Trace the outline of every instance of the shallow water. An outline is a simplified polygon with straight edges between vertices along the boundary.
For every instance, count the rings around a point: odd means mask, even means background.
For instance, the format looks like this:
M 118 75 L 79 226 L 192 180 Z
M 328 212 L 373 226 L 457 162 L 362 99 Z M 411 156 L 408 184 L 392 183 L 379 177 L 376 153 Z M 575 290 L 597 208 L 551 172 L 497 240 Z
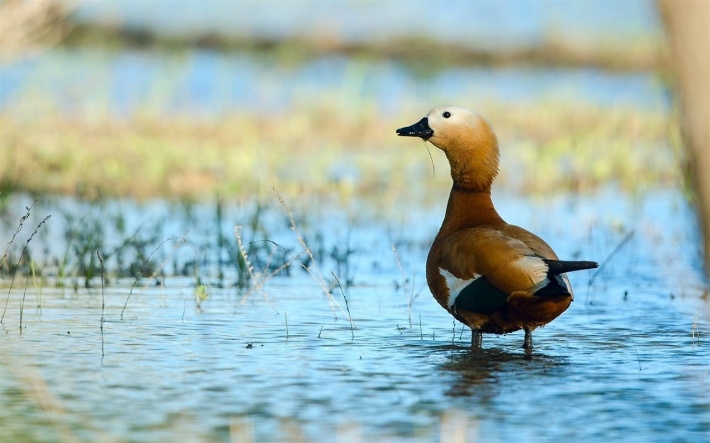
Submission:
M 0 410 L 0 440 L 72 441 L 76 440 L 287 441 L 447 441 L 705 441 L 710 435 L 710 352 L 707 345 L 709 307 L 703 296 L 697 233 L 691 212 L 677 191 L 657 191 L 632 198 L 607 190 L 596 195 L 560 197 L 542 202 L 499 193 L 495 201 L 506 220 L 530 228 L 548 240 L 562 257 L 604 260 L 633 228 L 634 234 L 599 271 L 571 274 L 577 297 L 571 308 L 553 323 L 535 333 L 535 349 L 530 357 L 521 349 L 522 333 L 484 337 L 484 351 L 472 353 L 467 347 L 471 337 L 437 305 L 422 285 L 426 245 L 440 222 L 442 208 L 423 208 L 404 221 L 374 215 L 350 224 L 349 231 L 353 252 L 352 286 L 346 289 L 347 305 L 338 288 L 333 292 L 335 311 L 317 281 L 295 268 L 289 277 L 272 277 L 260 292 L 208 284 L 209 297 L 197 308 L 193 278 L 167 277 L 163 285 L 139 284 L 121 317 L 131 281 L 80 291 L 48 287 L 27 290 L 20 334 L 20 303 L 25 292 L 23 277 L 12 290 L 0 335 L 0 392 L 5 404 Z M 327 244 L 339 242 L 349 210 L 314 209 L 316 224 L 303 222 L 304 236 L 320 228 Z M 390 247 L 396 242 L 404 274 L 413 276 L 407 293 Z M 138 220 L 147 218 L 144 207 L 122 203 L 122 210 Z M 286 245 L 293 234 L 285 223 L 271 231 Z M 319 269 L 327 280 L 335 264 L 324 260 Z M 345 312 L 352 313 L 352 329 Z
M 281 60 L 273 56 L 200 50 L 173 53 L 130 50 L 107 52 L 91 49 L 58 48 L 40 56 L 0 67 L 0 109 L 32 118 L 40 110 L 59 111 L 61 115 L 109 116 L 129 116 L 142 113 L 155 113 L 159 115 L 184 114 L 206 118 L 219 118 L 229 112 L 278 113 L 313 104 L 317 97 L 326 97 L 326 102 L 345 103 L 354 110 L 371 106 L 385 114 L 394 114 L 420 107 L 425 110 L 433 103 L 459 103 L 463 100 L 471 106 L 492 103 L 514 104 L 533 103 L 583 102 L 597 107 L 636 108 L 646 111 L 667 112 L 669 99 L 667 88 L 653 72 L 607 72 L 595 69 L 503 68 L 492 70 L 486 67 L 446 69 L 423 73 L 394 61 L 366 61 L 337 56 L 325 56 L 297 63 Z

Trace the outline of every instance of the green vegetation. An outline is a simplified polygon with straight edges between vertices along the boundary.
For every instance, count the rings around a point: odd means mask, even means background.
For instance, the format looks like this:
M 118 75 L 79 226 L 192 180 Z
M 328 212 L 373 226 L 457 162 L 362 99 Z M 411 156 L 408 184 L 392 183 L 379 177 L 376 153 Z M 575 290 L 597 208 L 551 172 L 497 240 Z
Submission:
M 88 121 L 41 117 L 36 120 L 19 120 L 7 115 L 0 117 L 0 157 L 14 159 L 0 164 L 3 191 L 19 189 L 48 194 L 69 194 L 96 201 L 86 213 L 62 209 L 52 214 L 63 230 L 60 251 L 40 234 L 38 250 L 53 252 L 38 262 L 31 250 L 13 237 L 0 264 L 0 278 L 22 275 L 74 291 L 97 286 L 100 270 L 96 252 L 101 250 L 106 264 L 105 284 L 118 280 L 157 282 L 169 275 L 192 277 L 198 303 L 208 297 L 211 287 L 235 287 L 248 293 L 262 290 L 269 277 L 291 273 L 291 264 L 301 265 L 328 294 L 341 283 L 345 288 L 353 283 L 352 257 L 355 250 L 348 237 L 328 246 L 319 230 L 302 235 L 296 228 L 309 225 L 307 219 L 295 221 L 283 198 L 274 196 L 272 185 L 289 198 L 297 198 L 298 210 L 306 210 L 314 199 L 337 196 L 342 205 L 365 199 L 371 207 L 385 210 L 415 202 L 418 208 L 442 197 L 448 185 L 448 166 L 443 155 L 431 147 L 433 164 L 425 150 L 394 136 L 394 128 L 410 122 L 400 116 L 384 116 L 335 108 L 310 108 L 271 118 L 253 115 L 231 115 L 220 121 L 170 120 L 140 116 L 122 122 L 106 119 Z M 497 186 L 530 194 L 566 191 L 586 192 L 611 182 L 628 192 L 682 183 L 681 156 L 676 146 L 678 124 L 665 116 L 636 110 L 594 108 L 553 103 L 510 107 L 490 105 L 483 110 L 501 138 L 503 162 Z M 210 239 L 201 239 L 190 233 L 171 238 L 163 232 L 164 219 L 129 227 L 121 211 L 105 209 L 104 197 L 127 197 L 142 199 L 161 197 L 183 202 L 189 226 L 210 225 Z M 298 245 L 286 247 L 273 242 L 274 210 L 285 225 L 298 232 Z M 225 215 L 225 206 L 237 200 L 249 202 L 249 209 L 235 219 Z M 334 281 L 316 271 L 325 259 L 337 273 Z M 194 209 L 190 201 L 214 201 L 214 212 Z M 345 163 L 349 169 L 340 177 L 334 172 Z M 13 219 L 5 224 L 13 229 L 19 222 Z
M 3 225 L 12 226 L 14 233 L 8 237 L 0 262 L 0 286 L 25 287 L 31 282 L 34 287 L 53 286 L 77 293 L 115 284 L 130 288 L 126 301 L 127 305 L 137 285 L 163 285 L 166 278 L 175 277 L 192 282 L 198 307 L 209 295 L 211 288 L 236 288 L 245 300 L 252 292 L 262 293 L 267 281 L 277 275 L 290 275 L 292 266 L 299 267 L 319 284 L 330 299 L 332 290 L 340 283 L 337 276 L 333 282 L 320 273 L 319 266 L 332 264 L 342 277 L 344 286 L 352 284 L 349 261 L 354 250 L 339 253 L 343 245 L 328 246 L 332 252 L 328 254 L 321 230 L 316 231 L 310 247 L 298 227 L 309 225 L 302 217 L 294 215 L 277 192 L 269 206 L 257 203 L 235 213 L 225 214 L 225 203 L 217 198 L 214 214 L 205 213 L 206 205 L 194 208 L 187 204 L 182 212 L 177 207 L 170 210 L 173 225 L 186 229 L 184 235 L 164 238 L 166 220 L 161 217 L 144 221 L 137 226 L 128 224 L 119 206 L 99 201 L 68 210 L 60 209 L 54 220 L 55 232 L 49 233 L 45 224 L 53 214 L 46 215 L 31 229 L 40 212 L 47 212 L 48 208 L 36 199 L 19 219 L 11 219 L 3 212 Z M 282 244 L 275 242 L 272 230 L 294 231 L 296 236 Z M 207 232 L 189 232 L 203 227 Z M 268 213 L 269 221 L 261 220 Z
M 65 118 L 55 115 L 39 115 L 34 119 L 17 119 L 8 114 L 0 115 L 0 158 L 8 159 L 0 164 L 0 190 L 75 195 L 90 199 L 127 195 L 141 200 L 157 196 L 175 199 L 200 199 L 217 195 L 263 197 L 272 185 L 287 193 L 294 191 L 316 193 L 339 191 L 343 197 L 375 195 L 386 204 L 416 183 L 431 177 L 431 162 L 424 150 L 403 142 L 394 135 L 395 128 L 408 123 L 412 116 L 383 116 L 373 112 L 357 113 L 340 106 L 299 109 L 275 116 L 235 114 L 213 121 L 138 116 L 122 121 L 106 118 L 86 120 Z M 542 105 L 482 106 L 479 110 L 492 122 L 501 142 L 503 165 L 498 185 L 525 192 L 588 190 L 612 181 L 626 190 L 681 183 L 679 150 L 668 142 L 677 139 L 677 122 L 659 114 L 631 109 L 604 109 L 574 104 L 551 103 Z M 442 155 L 432 151 L 437 175 L 445 175 L 448 171 Z M 342 165 L 348 165 L 344 173 L 338 172 Z
M 385 210 L 411 202 L 425 205 L 441 198 L 443 192 L 429 192 L 428 187 L 448 187 L 448 166 L 443 155 L 431 146 L 397 138 L 394 130 L 419 118 L 436 102 L 441 91 L 431 91 L 425 98 L 411 97 L 383 114 L 380 99 L 366 93 L 372 64 L 393 60 L 415 77 L 462 66 L 589 66 L 613 70 L 663 70 L 665 56 L 658 41 L 628 42 L 622 49 L 616 44 L 601 44 L 586 48 L 553 36 L 535 49 L 489 51 L 419 39 L 355 44 L 329 39 L 274 41 L 212 35 L 169 37 L 121 28 L 113 29 L 76 25 L 66 36 L 55 60 L 49 53 L 36 82 L 11 98 L 0 114 L 0 216 L 6 208 L 8 195 L 16 191 L 45 195 L 69 195 L 97 202 L 87 214 L 61 210 L 52 214 L 62 227 L 62 252 L 37 264 L 31 250 L 11 241 L 0 265 L 0 276 L 31 275 L 43 278 L 50 273 L 58 287 L 94 287 L 101 272 L 97 250 L 105 261 L 105 284 L 119 279 L 150 280 L 169 273 L 193 278 L 198 302 L 209 297 L 211 286 L 259 289 L 270 275 L 289 272 L 291 262 L 298 260 L 309 273 L 322 260 L 331 260 L 338 272 L 332 277 L 345 288 L 352 283 L 351 258 L 355 250 L 348 240 L 326 247 L 320 231 L 299 237 L 299 246 L 289 249 L 273 244 L 262 216 L 276 206 L 271 186 L 288 196 L 310 199 L 335 195 L 341 205 L 367 199 L 368 206 Z M 678 142 L 678 120 L 660 110 L 604 107 L 569 100 L 532 103 L 479 102 L 477 109 L 491 122 L 500 139 L 503 166 L 495 186 L 524 193 L 585 192 L 610 183 L 626 191 L 680 184 L 685 180 Z M 341 84 L 308 91 L 289 91 L 288 98 L 272 111 L 225 106 L 218 116 L 205 118 L 172 113 L 172 99 L 190 101 L 190 95 L 180 91 L 194 66 L 187 62 L 196 48 L 210 48 L 229 54 L 252 54 L 260 70 L 279 69 L 277 76 L 240 87 L 256 88 L 255 97 L 268 103 L 274 83 L 287 82 L 290 68 L 325 54 L 343 55 L 350 60 Z M 216 223 L 208 242 L 186 234 L 165 239 L 161 220 L 130 230 L 122 214 L 105 212 L 102 201 L 114 197 L 144 200 L 159 198 L 182 202 L 215 201 L 215 213 L 197 215 L 198 220 Z M 155 78 L 148 79 L 146 94 L 131 98 L 130 112 L 118 117 L 112 82 L 113 53 L 141 57 L 157 56 L 161 67 Z M 229 78 L 236 66 L 222 64 L 206 75 L 216 102 L 233 92 Z M 80 73 L 65 67 L 68 61 L 96 68 L 78 90 L 65 91 L 51 83 Z M 251 212 L 236 220 L 226 220 L 223 206 L 238 200 L 257 204 Z M 311 276 L 329 293 L 337 285 L 319 273 Z M 189 259 L 181 255 L 184 250 L 194 251 Z

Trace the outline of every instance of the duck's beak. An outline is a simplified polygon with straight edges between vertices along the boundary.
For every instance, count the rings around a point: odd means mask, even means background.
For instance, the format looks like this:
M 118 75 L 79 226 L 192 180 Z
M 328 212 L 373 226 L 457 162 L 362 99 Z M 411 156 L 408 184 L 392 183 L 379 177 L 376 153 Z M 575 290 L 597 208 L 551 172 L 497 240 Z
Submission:
M 418 122 L 410 126 L 400 128 L 395 131 L 400 136 L 420 137 L 425 140 L 431 137 L 435 133 L 429 126 L 427 117 L 424 117 Z

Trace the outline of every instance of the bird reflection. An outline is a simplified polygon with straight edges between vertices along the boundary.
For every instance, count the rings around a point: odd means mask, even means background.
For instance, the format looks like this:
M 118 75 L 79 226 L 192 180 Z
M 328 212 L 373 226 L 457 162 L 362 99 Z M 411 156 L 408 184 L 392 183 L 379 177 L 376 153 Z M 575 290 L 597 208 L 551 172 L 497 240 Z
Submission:
M 440 372 L 454 375 L 454 382 L 444 393 L 449 396 L 461 397 L 476 396 L 481 402 L 494 397 L 509 384 L 518 384 L 522 378 L 529 378 L 548 377 L 564 373 L 568 365 L 567 359 L 563 356 L 548 356 L 543 353 L 515 352 L 504 349 L 476 349 L 456 347 L 450 347 L 446 361 L 441 364 L 439 368 Z

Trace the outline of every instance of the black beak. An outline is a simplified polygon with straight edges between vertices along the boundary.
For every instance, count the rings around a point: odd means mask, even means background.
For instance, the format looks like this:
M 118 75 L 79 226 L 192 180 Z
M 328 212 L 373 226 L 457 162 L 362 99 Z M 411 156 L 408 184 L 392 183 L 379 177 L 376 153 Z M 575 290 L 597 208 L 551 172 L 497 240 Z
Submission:
M 397 129 L 396 133 L 400 136 L 420 137 L 425 140 L 431 137 L 435 133 L 429 126 L 428 122 L 428 118 L 424 117 L 418 122 L 410 126 L 405 127 Z

